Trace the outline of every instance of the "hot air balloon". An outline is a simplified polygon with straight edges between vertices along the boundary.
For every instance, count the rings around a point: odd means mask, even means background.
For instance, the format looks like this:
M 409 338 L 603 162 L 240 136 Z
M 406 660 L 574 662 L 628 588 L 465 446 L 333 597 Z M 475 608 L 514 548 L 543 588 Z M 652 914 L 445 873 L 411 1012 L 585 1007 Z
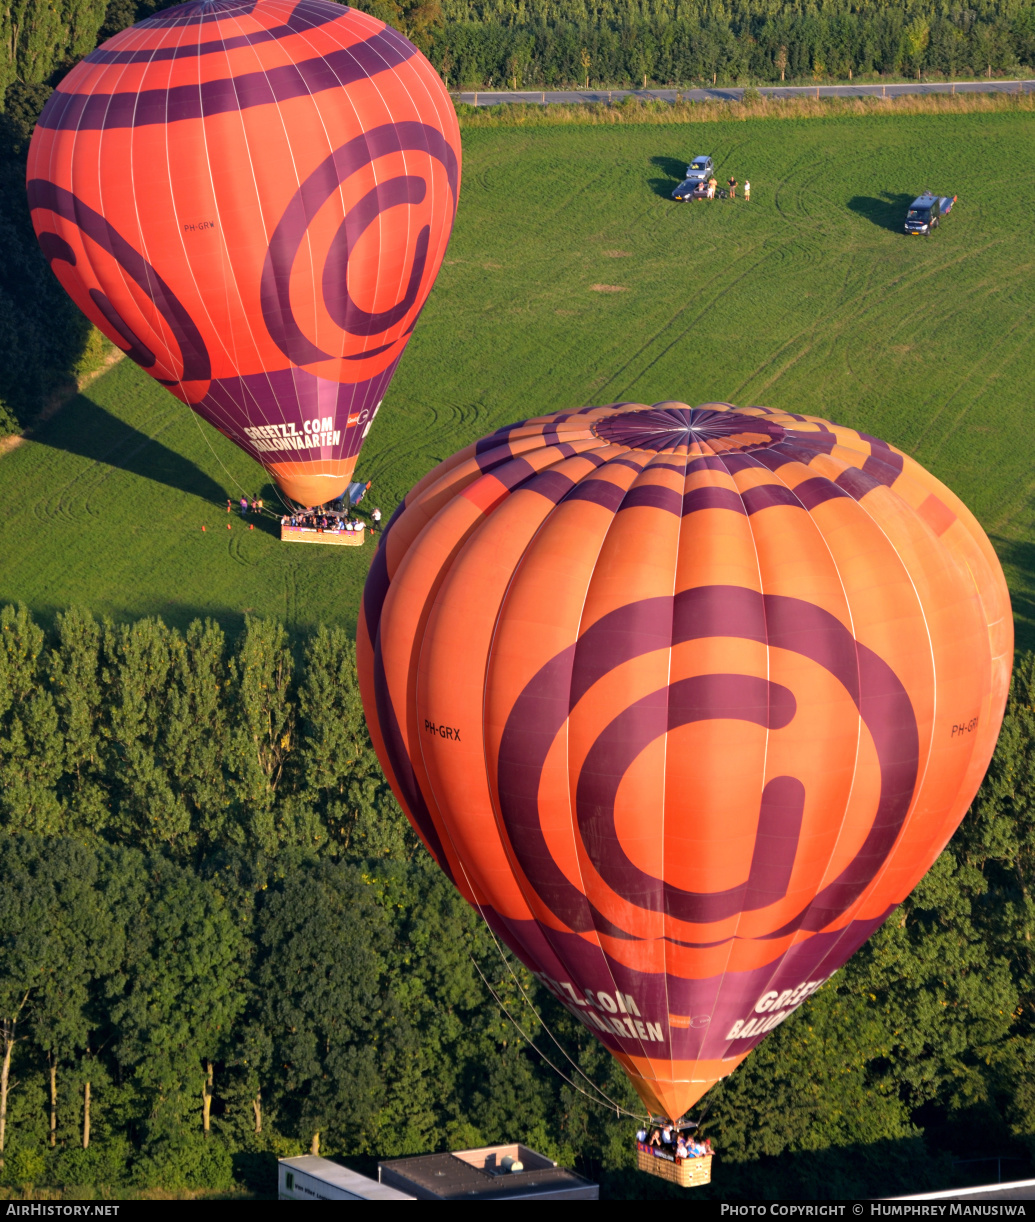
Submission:
M 916 463 L 876 438 L 816 418 L 760 407 L 665 402 L 588 408 L 534 419 L 495 432 L 438 466 L 412 490 L 387 527 L 365 587 L 358 643 L 362 695 L 377 752 L 396 795 L 427 848 L 492 930 L 621 1062 L 651 1113 L 676 1118 L 737 1065 L 858 949 L 914 887 L 960 824 L 988 765 L 1001 723 L 1012 660 L 1012 622 L 1004 575 L 980 526 L 959 499 Z
M 362 444 L 442 262 L 456 209 L 460 175 L 460 139 L 452 102 L 430 63 L 403 35 L 365 14 L 326 0 L 199 0 L 162 11 L 111 38 L 72 70 L 47 102 L 33 136 L 28 163 L 28 196 L 39 244 L 65 289 L 94 324 L 163 385 L 263 465 L 289 500 L 307 506 L 324 503 L 345 491 Z

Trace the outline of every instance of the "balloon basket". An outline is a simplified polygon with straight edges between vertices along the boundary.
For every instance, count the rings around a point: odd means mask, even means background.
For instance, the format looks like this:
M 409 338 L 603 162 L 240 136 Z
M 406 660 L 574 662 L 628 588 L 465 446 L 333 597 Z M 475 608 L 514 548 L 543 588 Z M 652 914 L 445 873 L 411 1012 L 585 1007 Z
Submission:
M 281 525 L 281 542 L 320 544 L 335 546 L 356 547 L 363 545 L 366 533 L 365 529 L 356 531 L 318 531 L 312 528 Z
M 637 1170 L 659 1177 L 679 1186 L 687 1188 L 705 1185 L 711 1182 L 712 1155 L 708 1155 L 694 1158 L 676 1159 L 668 1153 L 642 1143 L 637 1143 Z

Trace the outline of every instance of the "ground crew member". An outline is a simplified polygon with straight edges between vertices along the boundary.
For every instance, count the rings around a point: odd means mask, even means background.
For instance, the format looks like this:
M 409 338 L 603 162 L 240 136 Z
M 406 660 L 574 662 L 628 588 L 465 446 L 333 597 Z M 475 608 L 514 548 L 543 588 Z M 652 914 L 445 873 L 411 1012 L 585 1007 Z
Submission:
M 729 193 L 729 197 L 731 200 L 735 199 L 736 189 L 739 183 L 732 175 L 728 181 Z
M 708 181 L 708 188 L 707 197 L 714 200 L 717 186 L 717 180 L 713 175 Z
M 744 198 L 745 202 L 749 202 L 750 198 L 750 192 L 751 188 L 750 181 L 746 179 L 744 186 Z

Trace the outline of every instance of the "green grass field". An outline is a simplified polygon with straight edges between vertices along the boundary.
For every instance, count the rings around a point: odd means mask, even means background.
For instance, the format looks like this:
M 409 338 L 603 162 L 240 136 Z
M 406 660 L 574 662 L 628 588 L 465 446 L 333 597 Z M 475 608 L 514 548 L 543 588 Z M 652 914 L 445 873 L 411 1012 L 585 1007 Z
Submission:
M 1035 180 L 1035 117 L 1009 113 L 835 118 L 660 126 L 468 129 L 459 215 L 448 259 L 366 446 L 359 468 L 386 517 L 410 486 L 436 462 L 488 430 L 518 418 L 593 402 L 719 399 L 820 414 L 884 438 L 910 452 L 965 498 L 995 540 L 1014 592 L 1020 644 L 1035 645 L 1034 447 L 1023 422 L 1032 409 L 1035 217 L 1029 184 Z M 281 617 L 296 632 L 326 620 L 352 624 L 371 551 L 281 546 L 271 527 L 226 531 L 225 497 L 261 491 L 262 472 L 129 362 L 122 362 L 0 463 L 0 601 L 21 600 L 43 616 L 74 602 L 120 618 L 156 613 L 177 624 L 210 614 L 232 627 L 247 612 Z M 752 180 L 752 202 L 675 205 L 668 197 L 690 155 L 714 154 L 722 175 Z M 900 228 L 906 205 L 924 186 L 961 197 L 950 219 L 930 240 L 907 238 Z

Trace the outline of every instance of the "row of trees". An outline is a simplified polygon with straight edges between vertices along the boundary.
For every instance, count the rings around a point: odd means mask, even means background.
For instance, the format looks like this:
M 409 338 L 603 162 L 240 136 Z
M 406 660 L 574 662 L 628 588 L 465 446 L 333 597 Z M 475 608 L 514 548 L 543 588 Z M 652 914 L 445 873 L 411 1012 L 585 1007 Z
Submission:
M 630 1171 L 629 1127 L 589 1084 L 628 1107 L 636 1102 L 614 1061 L 514 963 L 504 964 L 479 923 L 419 846 L 376 768 L 356 690 L 353 645 L 339 628 L 294 644 L 275 623 L 250 620 L 234 641 L 209 621 L 179 632 L 151 619 L 117 626 L 72 609 L 45 631 L 22 609 L 0 609 L 0 1184 L 150 1182 L 214 1187 L 268 1181 L 273 1155 L 314 1149 L 360 1159 L 520 1138 L 588 1171 L 625 1197 L 668 1191 Z M 1035 1151 L 1035 966 L 1030 945 L 1035 919 L 1035 656 L 1020 665 L 999 751 L 970 818 L 913 896 L 848 966 L 708 1098 L 706 1125 L 724 1154 L 717 1194 L 845 1197 L 950 1180 L 952 1151 L 1030 1157 Z M 562 1072 L 556 1074 L 511 1026 L 487 986 Z M 562 1047 L 545 1036 L 521 986 Z
M 674 85 L 748 84 L 856 79 L 881 75 L 1011 75 L 1035 63 L 1035 7 L 980 20 L 972 9 L 943 14 L 921 13 L 911 18 L 900 8 L 883 8 L 874 12 L 820 12 L 813 8 L 770 15 L 746 11 L 740 20 L 721 10 L 713 15 L 703 5 L 700 13 L 672 18 L 641 19 L 627 14 L 620 17 L 530 23 L 495 19 L 444 24 L 431 43 L 428 53 L 451 87 L 546 88 L 573 86 Z

